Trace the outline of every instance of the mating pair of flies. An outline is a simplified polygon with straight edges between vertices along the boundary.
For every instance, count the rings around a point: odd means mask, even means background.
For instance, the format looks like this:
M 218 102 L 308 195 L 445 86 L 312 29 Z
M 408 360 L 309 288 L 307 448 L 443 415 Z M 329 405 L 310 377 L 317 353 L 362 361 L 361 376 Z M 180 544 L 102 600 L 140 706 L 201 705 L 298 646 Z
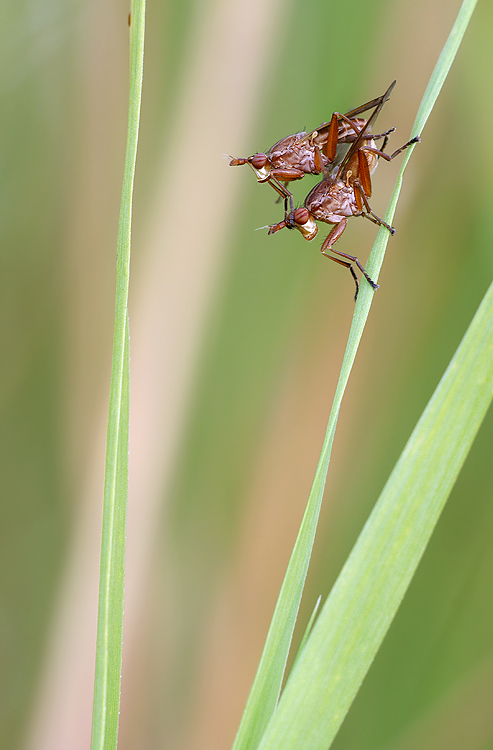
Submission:
M 357 266 L 375 291 L 378 287 L 365 270 L 357 257 L 336 250 L 333 246 L 345 230 L 348 219 L 353 216 L 363 216 L 379 226 L 383 226 L 393 235 L 396 230 L 373 213 L 368 201 L 372 194 L 371 175 L 376 168 L 379 158 L 390 161 L 409 146 L 421 141 L 419 137 L 413 138 L 391 154 L 385 153 L 389 135 L 395 128 L 379 134 L 372 134 L 371 129 L 381 109 L 390 96 L 396 82 L 395 80 L 384 94 L 344 114 L 335 111 L 330 121 L 308 133 L 302 132 L 291 135 L 279 141 L 266 153 L 259 153 L 244 159 L 231 159 L 230 166 L 249 164 L 255 173 L 259 183 L 268 182 L 284 201 L 285 216 L 283 220 L 269 227 L 269 235 L 285 228 L 299 230 L 306 240 L 312 240 L 318 232 L 316 220 L 335 225 L 322 244 L 321 251 L 324 256 L 349 269 L 356 284 L 355 300 L 359 290 L 359 283 L 353 264 Z M 305 174 L 324 175 L 323 179 L 310 192 L 301 207 L 294 208 L 293 196 L 287 187 L 290 182 L 301 179 Z M 367 120 L 357 116 L 373 109 Z M 377 148 L 376 141 L 383 139 L 381 149 Z

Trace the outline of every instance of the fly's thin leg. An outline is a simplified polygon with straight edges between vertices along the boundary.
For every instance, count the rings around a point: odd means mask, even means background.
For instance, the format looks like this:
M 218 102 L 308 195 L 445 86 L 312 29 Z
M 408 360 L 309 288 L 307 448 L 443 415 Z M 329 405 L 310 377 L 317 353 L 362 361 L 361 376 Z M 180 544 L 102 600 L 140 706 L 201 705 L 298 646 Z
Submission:
M 354 281 L 356 286 L 356 290 L 354 298 L 355 302 L 358 296 L 359 290 L 359 282 L 356 274 L 352 266 L 352 264 L 333 257 L 323 252 L 322 254 L 327 258 L 349 269 Z
M 268 181 L 269 183 L 284 201 L 285 215 L 286 216 L 294 211 L 294 207 L 293 196 L 291 192 L 284 186 L 274 177 L 269 177 Z M 288 200 L 289 204 L 290 210 L 288 210 Z
M 406 143 L 390 155 L 387 154 L 380 150 L 369 147 L 363 146 L 360 150 L 373 153 L 380 157 L 381 157 L 390 162 L 392 160 L 400 153 L 410 146 L 422 141 L 417 135 L 416 137 L 412 139 Z
M 380 134 L 370 134 L 370 136 L 373 140 L 377 140 L 381 138 L 386 137 L 392 133 L 395 132 L 396 129 L 397 128 L 393 127 L 388 130 Z
M 393 127 L 389 129 L 389 130 L 379 134 L 375 134 L 369 133 L 365 136 L 363 140 L 371 140 L 375 141 L 384 138 L 384 142 L 381 151 L 384 151 L 389 139 L 388 136 L 397 129 Z M 371 150 L 371 146 L 367 149 L 363 146 L 362 148 L 366 150 Z
M 379 285 L 374 282 L 368 274 L 360 262 L 358 258 L 334 249 L 330 247 L 330 251 L 350 260 L 355 263 L 367 280 L 374 291 L 379 288 Z
M 391 235 L 395 234 L 396 230 L 391 226 L 381 219 L 374 213 L 369 204 L 368 200 L 362 187 L 359 182 L 354 182 L 355 194 L 357 190 L 364 204 L 367 213 L 362 213 L 361 215 L 379 226 L 383 226 L 389 231 Z
M 359 135 L 360 130 L 357 128 L 352 120 L 345 115 L 341 113 L 337 112 L 335 112 L 336 117 L 341 120 L 345 122 L 349 125 L 350 128 L 354 131 L 355 135 L 355 136 Z
M 326 253 L 326 250 L 346 258 L 356 264 L 374 290 L 378 289 L 378 286 L 370 277 L 367 273 L 357 257 L 338 251 L 333 248 L 333 244 L 338 240 L 346 228 L 348 219 L 344 217 L 332 230 L 324 241 L 321 247 L 321 252 L 326 257 L 337 262 L 342 262 L 334 258 Z M 352 269 L 353 278 L 354 276 L 354 269 Z
M 369 220 L 373 223 L 378 226 L 381 226 L 381 222 L 379 221 L 378 221 L 369 214 L 365 212 L 363 212 L 359 215 L 363 218 L 365 218 Z
M 354 139 L 359 135 L 360 131 L 355 125 L 353 121 L 346 115 L 336 112 L 333 114 L 339 119 L 347 123 L 353 131 L 355 135 Z M 394 132 L 397 128 L 393 127 L 388 130 L 380 134 L 376 134 L 368 133 L 364 138 L 364 140 L 375 140 L 386 137 L 390 134 Z
M 382 146 L 380 150 L 382 152 L 384 152 L 389 140 L 388 135 L 395 131 L 395 127 L 381 134 L 375 135 L 373 136 L 373 140 L 377 140 L 383 137 L 384 139 Z
M 279 195 L 275 202 L 277 204 L 278 204 L 282 201 L 280 200 L 284 200 L 284 202 L 285 214 L 287 211 L 287 200 L 285 196 L 283 199 L 283 196 Z M 286 190 L 286 192 L 290 192 L 287 189 L 287 184 L 289 183 L 283 183 L 284 187 Z
M 372 210 L 370 214 L 365 212 L 361 213 L 361 216 L 369 220 L 376 225 L 380 227 L 381 226 L 385 227 L 389 232 L 392 236 L 396 233 L 396 229 L 389 225 L 378 217 Z

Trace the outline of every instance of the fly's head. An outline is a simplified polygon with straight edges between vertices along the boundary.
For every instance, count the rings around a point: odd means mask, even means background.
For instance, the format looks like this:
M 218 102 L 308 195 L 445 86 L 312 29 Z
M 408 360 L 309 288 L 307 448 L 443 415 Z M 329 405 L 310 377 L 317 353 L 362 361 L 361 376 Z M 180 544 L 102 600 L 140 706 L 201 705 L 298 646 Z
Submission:
M 310 211 L 305 207 L 299 207 L 292 213 L 291 217 L 292 226 L 300 231 L 303 237 L 308 241 L 312 240 L 316 235 L 318 231 L 318 227 Z
M 290 214 L 286 216 L 284 220 L 274 225 L 270 225 L 268 234 L 271 235 L 283 229 L 297 229 L 307 241 L 312 240 L 316 235 L 318 231 L 318 227 L 310 211 L 305 207 L 299 207 Z
M 245 164 L 249 164 L 255 173 L 258 182 L 261 183 L 269 179 L 270 167 L 269 157 L 263 153 L 259 153 L 247 158 L 232 158 L 230 162 L 230 166 L 237 166 Z

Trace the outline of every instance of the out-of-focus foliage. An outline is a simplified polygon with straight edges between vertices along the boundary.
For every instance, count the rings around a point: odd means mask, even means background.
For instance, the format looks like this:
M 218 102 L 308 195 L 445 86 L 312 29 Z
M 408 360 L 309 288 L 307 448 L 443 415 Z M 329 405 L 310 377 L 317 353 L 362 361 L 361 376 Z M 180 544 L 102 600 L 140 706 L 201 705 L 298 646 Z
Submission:
M 381 93 L 395 77 L 399 82 L 379 121 L 383 129 L 397 125 L 392 145 L 406 141 L 425 85 L 460 3 L 329 1 L 250 3 L 163 4 L 149 0 L 144 94 L 135 205 L 134 281 L 131 320 L 134 478 L 130 499 L 128 600 L 120 748 L 229 748 L 238 724 L 315 467 L 352 312 L 352 282 L 348 273 L 320 257 L 318 245 L 286 231 L 271 237 L 252 229 L 277 220 L 282 210 L 269 186 L 258 186 L 249 168 L 229 169 L 221 153 L 243 156 L 266 149 L 282 136 L 317 124 Z M 116 238 L 126 122 L 127 6 L 118 0 L 81 3 L 11 3 L 3 16 L 0 324 L 2 351 L 1 551 L 2 717 L 0 747 L 83 748 L 90 728 L 90 678 L 93 647 L 94 621 L 70 617 L 82 600 L 95 607 L 103 445 L 100 426 L 106 418 Z M 302 613 L 306 623 L 318 593 L 326 595 L 390 471 L 490 281 L 493 271 L 490 207 L 492 203 L 491 86 L 491 7 L 481 2 L 409 169 L 377 295 L 340 417 L 322 520 Z M 338 749 L 493 748 L 493 727 L 483 700 L 493 681 L 491 583 L 491 416 L 482 429 L 400 611 L 334 745 Z M 355 220 L 348 225 L 340 246 L 366 260 L 375 227 Z M 375 176 L 372 207 L 383 213 L 398 166 L 381 164 Z M 147 401 L 161 403 L 162 428 L 146 425 Z M 149 272 L 154 245 L 167 263 L 160 274 Z M 179 372 L 178 384 L 154 374 L 157 361 L 164 373 Z M 298 202 L 315 180 L 308 178 L 294 188 Z M 152 328 L 140 324 L 153 303 Z M 221 132 L 227 118 L 238 125 Z

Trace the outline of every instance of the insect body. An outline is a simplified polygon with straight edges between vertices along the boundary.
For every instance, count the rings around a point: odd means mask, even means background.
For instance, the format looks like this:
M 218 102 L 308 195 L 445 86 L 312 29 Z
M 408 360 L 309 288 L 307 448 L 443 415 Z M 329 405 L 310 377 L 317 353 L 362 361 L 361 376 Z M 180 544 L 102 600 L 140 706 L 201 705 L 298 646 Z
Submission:
M 334 113 L 330 121 L 322 124 L 316 129 L 308 133 L 304 131 L 285 137 L 279 141 L 266 153 L 259 153 L 247 158 L 231 158 L 230 166 L 249 164 L 255 173 L 259 183 L 268 182 L 284 200 L 287 215 L 289 202 L 291 213 L 294 209 L 292 193 L 286 188 L 289 182 L 301 179 L 306 174 L 318 175 L 323 172 L 327 176 L 341 162 L 351 143 L 355 141 L 361 131 L 366 128 L 367 120 L 356 116 L 380 104 L 382 96 L 344 114 Z
M 312 240 L 318 232 L 316 220 L 335 225 L 322 244 L 321 251 L 324 256 L 348 268 L 352 275 L 356 285 L 355 300 L 359 290 L 359 282 L 353 267 L 353 263 L 357 266 L 374 289 L 379 287 L 369 276 L 356 256 L 350 255 L 334 249 L 333 245 L 340 237 L 346 228 L 348 219 L 353 216 L 363 216 L 378 225 L 385 226 L 390 233 L 394 234 L 395 230 L 379 218 L 371 209 L 368 200 L 371 196 L 371 174 L 375 169 L 380 158 L 390 161 L 409 146 L 420 141 L 419 137 L 414 138 L 390 155 L 383 152 L 387 142 L 386 134 L 382 134 L 386 138 L 381 150 L 376 148 L 375 138 L 382 136 L 371 136 L 370 132 L 371 126 L 393 88 L 394 82 L 388 90 L 380 99 L 374 111 L 353 142 L 337 170 L 317 184 L 310 192 L 304 202 L 303 206 L 293 211 L 281 222 L 270 227 L 269 235 L 285 228 L 298 229 L 306 240 Z M 336 254 L 338 258 L 331 256 L 329 252 Z

